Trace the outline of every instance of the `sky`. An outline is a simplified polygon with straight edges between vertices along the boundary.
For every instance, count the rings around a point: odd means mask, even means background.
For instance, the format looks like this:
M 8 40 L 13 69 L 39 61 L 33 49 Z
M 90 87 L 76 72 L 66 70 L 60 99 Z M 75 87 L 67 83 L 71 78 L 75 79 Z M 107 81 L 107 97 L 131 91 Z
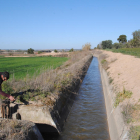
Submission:
M 81 49 L 85 43 L 90 43 L 92 48 L 96 47 L 101 42 L 105 40 L 111 40 L 115 43 L 118 37 L 123 34 L 127 36 L 127 40 L 133 39 L 132 32 L 140 29 L 140 20 L 139 16 L 140 12 L 140 0 L 0 0 L 0 49 L 21 49 L 25 50 L 31 48 L 36 49 L 70 49 L 72 48 L 77 49 Z

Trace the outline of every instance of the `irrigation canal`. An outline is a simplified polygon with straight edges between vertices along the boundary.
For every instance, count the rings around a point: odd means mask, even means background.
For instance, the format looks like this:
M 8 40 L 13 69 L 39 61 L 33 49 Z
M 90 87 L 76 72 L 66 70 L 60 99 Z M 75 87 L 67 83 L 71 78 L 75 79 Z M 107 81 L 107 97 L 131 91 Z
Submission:
M 59 137 L 55 138 L 49 138 L 52 140 L 109 140 L 109 134 L 108 129 L 106 112 L 104 98 L 101 81 L 100 73 L 98 65 L 98 60 L 95 56 L 92 61 L 85 77 L 80 87 L 78 96 L 76 98 L 70 113 L 64 126 L 64 129 L 62 133 Z

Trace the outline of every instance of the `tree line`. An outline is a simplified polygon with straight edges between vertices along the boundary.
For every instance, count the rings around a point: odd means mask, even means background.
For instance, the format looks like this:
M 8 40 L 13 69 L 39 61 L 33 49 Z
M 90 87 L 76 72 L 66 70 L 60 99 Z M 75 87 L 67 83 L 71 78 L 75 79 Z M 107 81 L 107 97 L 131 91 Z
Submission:
M 140 47 L 140 30 L 137 30 L 132 33 L 133 37 L 134 38 L 128 41 L 127 40 L 127 36 L 125 35 L 120 35 L 117 40 L 118 40 L 118 43 L 115 43 L 113 44 L 112 40 L 105 40 L 98 44 L 96 48 L 99 49 L 112 49 L 127 48 L 136 48 Z

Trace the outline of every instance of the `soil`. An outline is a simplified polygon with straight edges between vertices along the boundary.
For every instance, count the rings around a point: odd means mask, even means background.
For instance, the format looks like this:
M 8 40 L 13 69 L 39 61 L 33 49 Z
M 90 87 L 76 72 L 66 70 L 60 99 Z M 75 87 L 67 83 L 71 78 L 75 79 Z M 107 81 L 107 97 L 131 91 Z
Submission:
M 31 57 L 29 56 L 4 56 L 7 57 Z
M 37 54 L 37 56 L 54 56 L 66 54 L 68 55 L 70 53 L 65 53 L 61 52 L 63 53 L 59 52 L 57 53 L 53 52 L 55 53 L 45 53 Z
M 52 53 L 47 53 L 35 54 L 29 55 L 31 54 L 25 55 L 22 54 L 9 56 L 5 55 L 5 57 L 26 57 L 39 56 L 54 56 L 67 55 L 68 57 L 69 53 L 70 52 L 61 52 L 55 53 L 56 52 Z
M 140 58 L 136 58 L 135 56 L 126 55 L 119 53 L 115 53 L 108 51 L 102 51 L 102 54 L 104 54 L 108 56 L 106 59 L 109 63 L 109 69 L 108 67 L 107 71 L 109 75 L 113 80 L 112 84 L 115 89 L 116 93 L 119 92 L 121 92 L 123 89 L 124 86 L 125 90 L 128 90 L 133 92 L 132 97 L 129 101 L 131 103 L 133 103 L 139 101 L 140 97 Z

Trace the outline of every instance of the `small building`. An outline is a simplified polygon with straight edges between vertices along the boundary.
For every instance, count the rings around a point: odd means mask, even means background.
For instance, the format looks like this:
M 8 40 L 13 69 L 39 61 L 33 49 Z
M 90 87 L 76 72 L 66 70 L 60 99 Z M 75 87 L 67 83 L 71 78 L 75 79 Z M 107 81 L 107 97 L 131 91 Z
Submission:
M 24 54 L 27 54 L 27 52 L 24 52 Z

